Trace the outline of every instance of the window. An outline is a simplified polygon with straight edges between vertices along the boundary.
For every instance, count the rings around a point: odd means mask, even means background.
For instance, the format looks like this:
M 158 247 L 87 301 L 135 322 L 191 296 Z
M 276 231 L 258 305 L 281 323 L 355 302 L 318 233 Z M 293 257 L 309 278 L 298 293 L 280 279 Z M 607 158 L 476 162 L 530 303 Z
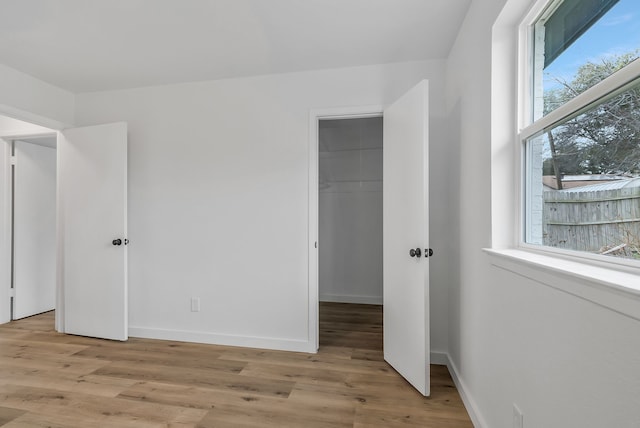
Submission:
M 531 41 L 528 73 L 531 90 L 525 109 L 531 113 L 520 135 L 524 150 L 524 194 L 523 239 L 525 243 L 539 247 L 551 247 L 626 259 L 640 259 L 640 59 L 640 2 L 636 0 L 565 0 L 549 2 L 528 28 Z

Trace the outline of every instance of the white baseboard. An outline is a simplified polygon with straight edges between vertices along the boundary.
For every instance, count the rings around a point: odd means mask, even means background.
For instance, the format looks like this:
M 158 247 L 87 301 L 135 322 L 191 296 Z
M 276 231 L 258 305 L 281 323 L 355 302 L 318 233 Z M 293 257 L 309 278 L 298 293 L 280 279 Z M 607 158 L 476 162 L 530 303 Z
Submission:
M 321 294 L 319 297 L 320 302 L 350 303 L 357 304 L 368 304 L 383 305 L 383 296 L 359 296 L 343 295 L 325 294 Z
M 475 428 L 487 428 L 488 426 L 481 416 L 477 405 L 469 393 L 468 389 L 459 376 L 459 372 L 447 353 L 432 352 L 431 354 L 432 364 L 441 364 L 437 362 L 434 362 L 436 357 L 439 361 L 442 357 L 446 362 L 447 367 L 459 393 L 465 407 Z
M 129 327 L 128 332 L 131 337 L 201 343 L 217 345 L 232 346 L 300 352 L 316 353 L 317 351 L 315 344 L 308 341 L 258 337 L 229 335 L 195 331 L 191 331 L 164 329 L 137 327 Z
M 440 365 L 444 365 L 448 366 L 449 365 L 449 361 L 448 354 L 444 352 L 432 351 L 430 354 L 430 362 L 431 364 Z

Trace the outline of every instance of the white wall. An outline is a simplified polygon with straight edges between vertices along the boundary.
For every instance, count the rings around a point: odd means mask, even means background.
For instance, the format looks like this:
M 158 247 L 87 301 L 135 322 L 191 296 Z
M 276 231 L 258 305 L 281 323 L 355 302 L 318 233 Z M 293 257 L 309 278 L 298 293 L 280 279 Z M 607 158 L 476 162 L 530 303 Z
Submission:
M 345 106 L 388 105 L 423 78 L 431 79 L 431 120 L 439 130 L 444 102 L 444 61 L 431 61 L 276 75 L 77 95 L 76 116 L 78 126 L 125 120 L 129 125 L 130 327 L 133 336 L 164 337 L 290 349 L 310 349 L 307 334 L 308 189 L 307 184 L 309 109 Z M 434 311 L 432 342 L 434 349 L 446 349 L 446 314 Z M 432 307 L 446 307 L 447 288 L 436 266 L 432 283 Z M 190 312 L 190 297 L 201 297 L 202 312 Z M 433 133 L 432 146 L 443 145 L 441 134 Z
M 555 289 L 559 286 L 572 286 L 577 280 L 532 269 L 526 271 L 518 264 L 494 266 L 495 259 L 481 251 L 482 247 L 510 245 L 512 234 L 515 150 L 512 127 L 515 122 L 515 30 L 493 26 L 505 0 L 489 0 L 482 2 L 473 2 L 447 64 L 447 111 L 451 142 L 450 158 L 452 199 L 448 202 L 450 209 L 459 212 L 459 217 L 449 230 L 453 244 L 447 257 L 458 262 L 450 264 L 449 356 L 478 425 L 490 428 L 511 428 L 513 402 L 523 411 L 525 428 L 546 427 L 637 427 L 640 422 L 640 341 L 640 321 Z M 510 4 L 524 11 L 531 1 L 516 0 Z M 492 38 L 495 34 L 497 40 L 492 49 Z
M 43 126 L 59 130 L 74 123 L 74 105 L 75 99 L 73 94 L 69 92 L 27 75 L 16 70 L 0 64 L 0 113 L 9 116 Z
M 374 304 L 382 304 L 382 171 L 382 117 L 341 120 L 321 121 L 319 127 L 319 182 L 319 292 L 321 301 Z

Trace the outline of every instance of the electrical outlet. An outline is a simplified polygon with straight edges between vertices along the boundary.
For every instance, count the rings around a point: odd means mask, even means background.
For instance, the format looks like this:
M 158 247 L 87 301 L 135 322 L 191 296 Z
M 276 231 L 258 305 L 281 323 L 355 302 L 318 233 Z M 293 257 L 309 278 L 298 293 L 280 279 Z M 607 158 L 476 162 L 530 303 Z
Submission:
M 194 298 L 191 298 L 191 311 L 194 312 L 199 312 L 200 310 L 200 298 L 196 297 L 192 297 Z
M 523 425 L 523 415 L 522 413 L 515 403 L 513 405 L 513 428 L 524 428 Z

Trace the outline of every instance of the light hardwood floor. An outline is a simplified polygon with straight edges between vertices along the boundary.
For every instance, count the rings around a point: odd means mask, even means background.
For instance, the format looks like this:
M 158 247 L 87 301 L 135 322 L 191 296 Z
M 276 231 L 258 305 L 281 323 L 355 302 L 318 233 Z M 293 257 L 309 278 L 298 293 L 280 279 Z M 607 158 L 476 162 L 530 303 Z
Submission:
M 0 326 L 0 426 L 7 427 L 299 427 L 382 427 L 405 426 L 449 428 L 473 427 L 445 366 L 432 366 L 432 396 L 426 399 L 413 390 L 382 358 L 382 316 L 380 307 L 364 305 L 321 304 L 321 347 L 318 355 L 132 338 L 125 343 L 58 334 L 53 331 L 53 312 L 6 324 Z

